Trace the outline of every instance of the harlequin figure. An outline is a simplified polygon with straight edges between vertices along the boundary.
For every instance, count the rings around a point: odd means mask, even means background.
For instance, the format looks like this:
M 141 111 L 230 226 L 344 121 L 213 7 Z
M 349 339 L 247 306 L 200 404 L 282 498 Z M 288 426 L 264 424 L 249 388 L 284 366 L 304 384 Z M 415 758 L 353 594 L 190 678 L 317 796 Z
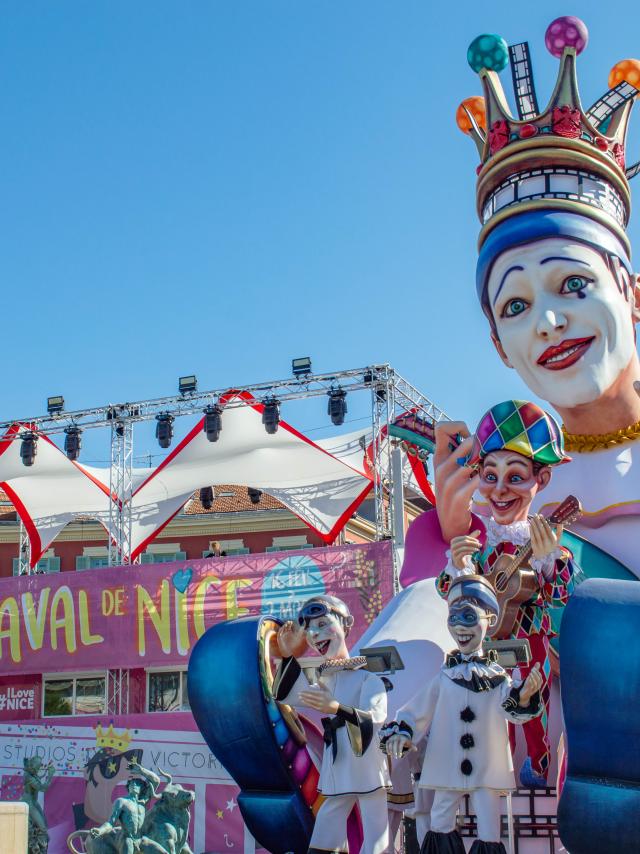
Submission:
M 543 714 L 523 727 L 528 755 L 520 772 L 521 783 L 526 786 L 546 787 L 550 755 L 547 727 L 551 674 L 549 658 L 549 638 L 554 636 L 547 607 L 566 604 L 572 588 L 574 567 L 571 553 L 560 545 L 562 526 L 552 527 L 543 516 L 528 516 L 532 500 L 550 481 L 552 467 L 569 461 L 563 450 L 562 434 L 553 418 L 532 402 L 509 400 L 494 406 L 482 417 L 475 434 L 469 458 L 458 461 L 477 471 L 476 485 L 490 515 L 485 520 L 485 532 L 478 529 L 452 539 L 448 563 L 435 581 L 439 592 L 446 597 L 453 579 L 476 572 L 489 573 L 500 555 L 513 555 L 530 540 L 533 554 L 527 565 L 535 571 L 537 586 L 535 594 L 518 608 L 514 626 L 506 636 L 527 639 L 531 650 L 531 663 L 520 671 L 525 674 L 537 664 L 543 677 L 542 696 Z M 515 746 L 515 732 L 511 738 Z
M 285 623 L 278 635 L 278 645 L 283 658 L 275 677 L 273 688 L 274 697 L 293 706 L 310 708 L 325 715 L 322 719 L 325 744 L 318 788 L 325 799 L 318 812 L 308 854 L 347 852 L 347 818 L 356 804 L 360 809 L 363 831 L 363 854 L 384 854 L 388 845 L 387 792 L 390 782 L 386 759 L 377 748 L 379 731 L 387 715 L 386 688 L 381 678 L 363 669 L 367 659 L 361 658 L 350 659 L 345 640 L 354 620 L 344 601 L 329 595 L 311 598 L 302 606 L 297 623 Z M 322 656 L 318 684 L 310 684 L 297 660 L 308 648 Z
M 435 792 L 430 818 L 430 828 L 422 845 L 421 854 L 463 854 L 465 849 L 456 827 L 456 816 L 461 799 L 468 793 L 477 819 L 478 836 L 471 849 L 472 854 L 507 854 L 500 838 L 500 794 L 516 787 L 506 721 L 523 724 L 541 713 L 540 690 L 543 681 L 537 663 L 524 681 L 516 684 L 492 656 L 483 654 L 482 642 L 490 626 L 495 624 L 500 609 L 491 584 L 481 575 L 460 575 L 448 587 L 448 627 L 458 649 L 448 655 L 440 671 L 407 703 L 398 710 L 397 718 L 382 730 L 381 745 L 391 757 L 398 757 L 429 731 L 419 786 Z

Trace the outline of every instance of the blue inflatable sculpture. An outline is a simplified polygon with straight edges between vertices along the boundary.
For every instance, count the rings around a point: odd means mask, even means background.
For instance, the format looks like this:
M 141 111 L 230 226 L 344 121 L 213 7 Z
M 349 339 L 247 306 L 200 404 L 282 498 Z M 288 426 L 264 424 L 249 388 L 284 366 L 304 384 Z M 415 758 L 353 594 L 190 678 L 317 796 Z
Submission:
M 561 675 L 561 691 L 567 738 L 567 776 L 558 809 L 558 824 L 561 841 L 571 854 L 619 854 L 638 850 L 638 816 L 640 812 L 640 717 L 637 710 L 640 697 L 640 584 L 636 581 L 589 579 L 576 590 L 565 610 L 560 641 Z

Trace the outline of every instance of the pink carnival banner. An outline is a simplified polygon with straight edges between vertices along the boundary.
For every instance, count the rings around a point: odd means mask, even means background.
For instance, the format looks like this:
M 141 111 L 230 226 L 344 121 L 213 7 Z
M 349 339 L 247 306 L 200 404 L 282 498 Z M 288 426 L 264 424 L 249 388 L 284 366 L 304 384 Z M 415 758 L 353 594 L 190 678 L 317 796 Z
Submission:
M 66 840 L 72 832 L 98 826 L 108 819 L 115 799 L 126 794 L 124 786 L 128 775 L 128 762 L 133 759 L 157 773 L 162 770 L 172 775 L 174 781 L 195 792 L 189 841 L 194 852 L 235 852 L 249 854 L 261 851 L 244 825 L 237 802 L 238 787 L 204 742 L 189 712 L 167 715 L 137 715 L 83 719 L 33 721 L 28 724 L 0 723 L 0 801 L 14 801 L 22 797 L 22 772 L 24 759 L 39 755 L 45 767 L 51 762 L 55 769 L 52 781 L 44 796 L 44 808 L 49 827 L 51 854 L 61 854 L 68 851 Z
M 0 674 L 18 674 L 159 666 L 188 660 L 189 652 L 200 636 L 212 625 L 246 615 L 270 614 L 283 619 L 294 618 L 302 602 L 311 596 L 327 592 L 346 600 L 355 618 L 352 639 L 355 643 L 393 594 L 392 543 L 385 541 L 368 544 L 149 565 L 104 568 L 56 575 L 34 575 L 0 580 Z M 12 687 L 10 695 L 4 692 L 4 710 L 19 713 L 25 703 L 34 701 Z

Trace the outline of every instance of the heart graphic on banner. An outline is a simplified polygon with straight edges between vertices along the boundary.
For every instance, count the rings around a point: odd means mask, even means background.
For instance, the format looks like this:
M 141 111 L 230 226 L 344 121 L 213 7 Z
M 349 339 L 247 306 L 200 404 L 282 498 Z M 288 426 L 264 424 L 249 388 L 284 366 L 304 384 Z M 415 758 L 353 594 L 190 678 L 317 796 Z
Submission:
M 192 580 L 193 572 L 192 568 L 183 568 L 176 571 L 172 577 L 172 582 L 174 586 L 180 593 L 184 593 Z

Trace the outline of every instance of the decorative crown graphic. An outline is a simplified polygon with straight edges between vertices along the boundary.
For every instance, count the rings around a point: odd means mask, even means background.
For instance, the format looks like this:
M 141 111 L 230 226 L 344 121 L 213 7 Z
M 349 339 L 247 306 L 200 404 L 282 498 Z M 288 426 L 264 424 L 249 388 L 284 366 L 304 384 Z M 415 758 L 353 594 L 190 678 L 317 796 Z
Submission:
M 127 750 L 131 740 L 130 730 L 126 729 L 120 733 L 116 732 L 112 723 L 105 731 L 100 723 L 95 728 L 97 746 L 101 748 L 111 748 L 115 749 L 119 752 L 123 752 Z
M 461 102 L 457 112 L 458 127 L 475 140 L 481 159 L 477 172 L 477 207 L 482 226 L 479 241 L 480 247 L 493 228 L 513 214 L 536 209 L 570 210 L 595 219 L 614 231 L 625 247 L 629 246 L 626 231 L 631 205 L 629 180 L 640 172 L 640 161 L 629 167 L 625 163 L 626 135 L 631 108 L 640 88 L 640 60 L 624 60 L 613 67 L 609 77 L 609 90 L 585 112 L 581 104 L 576 73 L 576 59 L 588 43 L 588 29 L 580 19 L 568 15 L 557 19 L 548 26 L 545 38 L 547 49 L 561 61 L 556 84 L 546 109 L 539 111 L 527 42 L 509 46 L 500 36 L 492 34 L 479 35 L 469 47 L 467 56 L 470 66 L 480 75 L 485 97 L 476 96 Z M 511 70 L 518 117 L 511 114 L 498 74 L 508 65 Z

